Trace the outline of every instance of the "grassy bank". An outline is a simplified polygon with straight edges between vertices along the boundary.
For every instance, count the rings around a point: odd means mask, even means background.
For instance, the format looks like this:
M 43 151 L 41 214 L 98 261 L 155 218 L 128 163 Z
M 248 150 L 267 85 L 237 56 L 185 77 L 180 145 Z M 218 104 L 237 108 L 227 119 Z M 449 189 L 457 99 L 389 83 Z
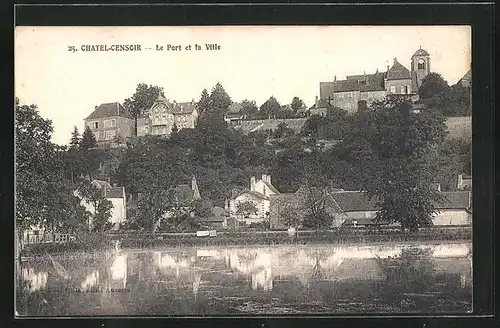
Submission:
M 28 245 L 24 250 L 22 256 L 34 256 L 38 254 L 80 251 L 95 253 L 103 249 L 111 249 L 114 245 L 115 241 L 120 240 L 122 248 L 174 247 L 187 246 L 262 245 L 297 244 L 334 244 L 338 245 L 349 244 L 415 242 L 438 242 L 472 240 L 472 229 L 467 227 L 448 228 L 433 228 L 423 229 L 415 233 L 404 233 L 396 229 L 373 230 L 359 229 L 348 229 L 324 231 L 299 231 L 296 237 L 290 237 L 287 231 L 231 231 L 217 232 L 217 237 L 197 237 L 195 233 L 160 233 L 154 234 L 146 232 L 123 232 L 89 237 L 65 244 L 44 244 Z
M 118 234 L 110 238 L 120 240 L 123 248 L 128 248 L 157 247 L 164 246 L 168 247 L 183 246 L 200 246 L 245 245 L 266 245 L 289 244 L 319 244 L 317 243 L 334 244 L 370 243 L 385 242 L 415 242 L 469 240 L 472 238 L 472 232 L 470 228 L 446 229 L 438 229 L 434 228 L 420 231 L 416 233 L 403 233 L 397 230 L 377 231 L 350 230 L 330 231 L 299 231 L 296 237 L 290 237 L 286 231 L 254 232 L 218 232 L 216 237 L 198 237 L 194 234 L 159 234 L 155 235 L 147 234 L 143 235 L 135 234 L 131 235 L 127 234 Z

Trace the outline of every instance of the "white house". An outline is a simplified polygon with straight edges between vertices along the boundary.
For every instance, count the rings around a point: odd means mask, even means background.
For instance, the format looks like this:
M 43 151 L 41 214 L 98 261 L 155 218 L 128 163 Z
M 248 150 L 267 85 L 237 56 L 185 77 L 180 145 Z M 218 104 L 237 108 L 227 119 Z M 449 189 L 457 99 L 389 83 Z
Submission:
M 248 190 L 241 191 L 233 195 L 229 202 L 230 217 L 235 217 L 242 220 L 248 224 L 256 222 L 261 222 L 265 220 L 270 210 L 270 195 L 281 194 L 272 184 L 270 175 L 263 174 L 261 179 L 257 180 L 253 175 L 250 179 L 250 189 Z M 254 203 L 257 209 L 257 213 L 247 215 L 246 217 L 242 217 L 237 213 L 238 204 L 249 201 Z
M 103 193 L 103 197 L 108 200 L 112 203 L 111 215 L 109 221 L 111 223 L 114 225 L 122 223 L 126 221 L 126 196 L 124 187 L 111 186 L 108 182 L 99 180 L 94 180 L 90 183 Z M 81 200 L 82 205 L 93 215 L 97 212 L 93 204 L 88 200 L 82 197 L 81 196 L 78 191 L 75 191 L 75 195 L 82 199 Z

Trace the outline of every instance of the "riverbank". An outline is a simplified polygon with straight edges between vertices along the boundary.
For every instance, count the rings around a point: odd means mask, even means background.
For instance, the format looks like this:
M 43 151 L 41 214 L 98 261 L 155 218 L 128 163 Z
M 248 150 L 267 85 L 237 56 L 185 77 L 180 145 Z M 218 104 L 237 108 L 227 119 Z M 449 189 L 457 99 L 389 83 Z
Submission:
M 358 229 L 353 229 L 322 231 L 298 231 L 297 236 L 290 236 L 287 231 L 229 231 L 219 232 L 213 237 L 197 237 L 195 233 L 156 233 L 123 232 L 97 236 L 63 244 L 56 244 L 52 243 L 27 245 L 20 256 L 24 257 L 33 257 L 47 252 L 53 254 L 61 253 L 82 252 L 97 254 L 105 250 L 109 250 L 115 247 L 115 243 L 119 240 L 121 248 L 126 249 L 154 248 L 163 247 L 217 246 L 273 245 L 288 245 L 329 244 L 335 245 L 385 243 L 416 243 L 465 241 L 472 240 L 472 227 L 436 227 L 423 229 L 414 233 L 403 233 L 399 230 L 393 229 L 372 230 Z

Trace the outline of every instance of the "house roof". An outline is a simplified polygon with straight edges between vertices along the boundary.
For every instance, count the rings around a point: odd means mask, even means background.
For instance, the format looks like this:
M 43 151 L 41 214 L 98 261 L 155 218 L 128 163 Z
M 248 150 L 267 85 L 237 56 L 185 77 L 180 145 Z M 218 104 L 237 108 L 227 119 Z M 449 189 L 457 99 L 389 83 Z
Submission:
M 457 191 L 455 192 L 441 192 L 445 199 L 443 204 L 436 204 L 434 205 L 436 209 L 466 209 L 470 207 L 470 191 Z
M 107 181 L 99 180 L 96 179 L 91 182 L 92 184 L 93 185 L 99 188 L 104 188 L 102 187 L 108 188 L 112 188 L 112 187 Z
M 273 185 L 266 181 L 261 180 L 268 188 L 276 194 L 279 194 L 280 193 Z
M 181 103 L 174 103 L 172 107 L 172 112 L 175 114 L 191 114 L 196 108 L 196 104 L 193 102 L 183 102 Z
M 128 111 L 118 102 L 113 102 L 111 103 L 106 103 L 102 104 L 95 109 L 86 119 L 86 120 L 91 119 L 96 119 L 109 117 L 118 116 L 129 118 Z
M 385 90 L 384 81 L 385 73 L 377 72 L 373 74 L 353 75 L 347 76 L 346 80 L 339 80 L 332 82 L 320 82 L 320 92 L 324 100 L 329 94 L 338 92 L 361 91 L 361 92 L 368 91 L 381 91 Z
M 369 200 L 365 192 L 355 191 L 346 191 L 342 192 L 336 192 L 332 193 L 332 196 L 344 212 L 363 211 L 378 211 L 377 203 L 378 199 L 374 198 Z M 434 203 L 434 209 L 466 209 L 470 207 L 470 193 L 467 191 L 459 191 L 455 192 L 444 192 L 440 193 L 445 197 L 443 203 Z
M 429 56 L 429 54 L 426 50 L 419 48 L 421 49 L 419 49 L 414 53 L 412 57 L 415 56 Z
M 167 99 L 162 96 L 159 96 L 151 108 L 154 108 L 157 104 L 161 103 L 167 106 L 168 110 L 170 110 L 174 115 L 191 114 L 196 108 L 196 104 L 193 99 L 191 102 L 171 102 Z M 144 114 L 147 115 L 147 113 Z
M 387 80 L 394 80 L 411 79 L 411 76 L 410 71 L 395 59 L 394 62 L 393 66 L 391 67 L 387 73 Z
M 365 192 L 355 191 L 341 191 L 339 192 L 335 192 L 331 194 L 337 203 L 344 212 L 361 211 L 376 211 L 379 209 L 376 205 L 378 199 L 369 200 Z
M 231 198 L 234 199 L 241 195 L 246 194 L 252 195 L 258 198 L 264 199 L 268 200 L 270 198 L 258 192 L 249 190 L 244 190 L 237 193 Z

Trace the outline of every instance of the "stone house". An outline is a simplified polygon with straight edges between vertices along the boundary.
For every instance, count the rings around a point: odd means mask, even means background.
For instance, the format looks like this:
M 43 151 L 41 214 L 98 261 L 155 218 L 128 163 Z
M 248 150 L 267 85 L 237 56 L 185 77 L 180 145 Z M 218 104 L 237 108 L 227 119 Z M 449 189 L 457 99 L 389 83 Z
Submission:
M 228 205 L 230 216 L 236 218 L 248 224 L 260 222 L 266 220 L 270 209 L 270 196 L 281 193 L 272 185 L 270 175 L 263 174 L 261 179 L 257 180 L 253 175 L 250 179 L 250 189 L 237 192 L 235 192 L 229 201 Z M 248 201 L 253 202 L 257 210 L 256 213 L 252 213 L 248 215 L 243 215 L 238 212 L 238 204 Z
M 94 180 L 90 183 L 99 190 L 102 194 L 103 198 L 109 200 L 112 204 L 111 214 L 109 222 L 114 225 L 121 224 L 125 222 L 127 218 L 126 206 L 127 200 L 125 192 L 125 187 L 111 186 L 108 182 L 100 180 Z M 81 204 L 85 207 L 87 211 L 94 215 L 96 212 L 96 210 L 93 203 L 88 200 L 82 197 L 78 190 L 75 190 L 73 194 L 81 199 Z M 93 224 L 89 220 L 89 225 Z
M 392 67 L 387 66 L 387 72 L 379 72 L 378 70 L 372 74 L 353 75 L 347 76 L 345 80 L 337 80 L 335 76 L 333 82 L 320 82 L 320 99 L 325 100 L 333 106 L 341 108 L 348 111 L 348 113 L 354 113 L 370 106 L 372 102 L 381 100 L 387 96 L 409 97 L 416 95 L 424 77 L 430 73 L 430 56 L 428 52 L 420 48 L 415 52 L 411 58 L 411 70 L 409 70 L 400 63 L 394 58 Z
M 130 117 L 127 110 L 118 102 L 113 102 L 111 103 L 105 103 L 95 107 L 95 109 L 85 120 L 85 126 L 88 126 L 95 136 L 98 144 L 100 146 L 113 143 L 116 136 L 120 136 L 125 141 L 134 135 L 134 119 Z
M 198 117 L 198 112 L 197 105 L 194 101 L 177 103 L 176 101 L 171 102 L 165 98 L 163 94 L 159 94 L 157 99 L 153 104 L 151 108 L 147 110 L 139 116 L 137 124 L 137 136 L 154 135 L 168 136 L 172 131 L 174 124 L 179 130 L 185 128 L 194 128 L 196 125 Z
M 344 224 L 347 225 L 371 225 L 375 224 L 374 219 L 379 208 L 376 199 L 369 200 L 364 192 L 356 191 L 345 191 L 333 194 L 335 199 L 346 215 L 347 219 Z M 471 213 L 470 192 L 460 192 L 444 192 L 440 193 L 444 196 L 444 202 L 441 204 L 435 204 L 434 207 L 437 213 L 434 214 L 433 225 L 471 225 Z

